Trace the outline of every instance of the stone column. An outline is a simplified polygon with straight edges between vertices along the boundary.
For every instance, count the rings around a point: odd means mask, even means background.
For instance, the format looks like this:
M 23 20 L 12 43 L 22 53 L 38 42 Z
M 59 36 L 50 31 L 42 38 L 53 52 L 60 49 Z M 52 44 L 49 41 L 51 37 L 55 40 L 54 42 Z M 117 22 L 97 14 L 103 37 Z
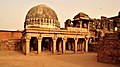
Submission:
M 88 24 L 88 38 L 90 35 L 90 21 Z
M 41 22 L 44 22 L 44 18 L 42 18 L 43 21 Z
M 52 49 L 53 54 L 56 54 L 56 40 L 53 40 L 53 51 Z
M 50 24 L 50 19 L 48 19 L 48 23 Z
M 42 37 L 37 37 L 38 41 L 38 52 L 36 53 L 40 54 L 41 53 L 41 49 Z
M 46 18 L 45 18 L 45 22 L 46 24 L 48 19 Z
M 88 32 L 90 29 L 90 22 L 88 22 Z
M 42 21 L 40 17 L 39 19 L 39 25 L 41 28 L 41 21 Z
M 88 52 L 88 39 L 86 39 L 85 51 L 86 52 Z
M 62 49 L 63 54 L 65 54 L 66 48 L 66 44 L 67 38 L 63 38 L 63 51 Z
M 56 54 L 56 46 L 57 36 L 55 34 L 53 38 L 52 36 L 53 42 L 53 43 L 52 47 L 53 45 L 52 49 L 52 53 L 55 54 Z
M 28 55 L 30 50 L 30 39 L 26 39 L 26 55 Z
M 42 53 L 41 52 L 41 44 L 42 40 L 38 40 L 38 54 Z
M 82 28 L 82 20 L 80 20 L 80 28 Z
M 75 42 L 74 48 L 74 52 L 77 53 L 77 46 L 78 38 L 74 38 Z
M 48 25 L 51 26 L 50 19 L 48 19 Z

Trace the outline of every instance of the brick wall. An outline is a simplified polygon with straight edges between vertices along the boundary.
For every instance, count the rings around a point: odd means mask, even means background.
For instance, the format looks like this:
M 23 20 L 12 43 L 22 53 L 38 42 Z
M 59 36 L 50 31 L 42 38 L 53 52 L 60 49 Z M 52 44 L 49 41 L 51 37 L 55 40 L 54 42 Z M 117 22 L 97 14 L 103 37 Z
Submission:
M 17 51 L 15 50 L 21 50 L 22 45 L 21 41 L 22 33 L 21 31 L 10 31 L 0 30 L 0 51 L 15 51 L 13 50 Z

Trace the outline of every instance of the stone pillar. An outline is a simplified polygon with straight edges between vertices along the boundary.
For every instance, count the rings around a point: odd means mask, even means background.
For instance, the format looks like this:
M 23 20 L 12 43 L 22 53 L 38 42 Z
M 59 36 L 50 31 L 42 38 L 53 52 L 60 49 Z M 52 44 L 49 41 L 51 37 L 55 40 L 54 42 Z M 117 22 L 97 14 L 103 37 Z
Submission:
M 88 27 L 88 31 L 90 28 L 90 22 L 88 22 L 88 26 L 87 24 Z
M 42 18 L 43 21 L 41 22 L 44 22 L 44 18 Z
M 40 17 L 39 19 L 39 25 L 41 28 L 41 21 L 42 21 Z
M 26 53 L 24 54 L 28 55 L 30 50 L 30 39 L 26 39 Z
M 53 20 L 53 25 L 55 29 L 55 20 Z
M 78 38 L 74 38 L 75 42 L 74 48 L 74 52 L 77 53 L 77 46 Z
M 63 54 L 65 54 L 66 48 L 66 44 L 67 38 L 63 38 L 63 51 L 62 49 Z
M 56 40 L 53 40 L 53 51 L 52 49 L 53 54 L 56 54 Z
M 48 19 L 48 23 L 50 27 L 51 26 L 50 19 Z
M 85 51 L 86 52 L 88 52 L 88 39 L 86 39 Z
M 38 54 L 42 53 L 41 52 L 41 44 L 42 40 L 38 40 Z
M 80 22 L 80 28 L 82 28 L 82 19 Z
M 45 22 L 46 24 L 48 19 L 46 18 L 45 18 Z
M 88 38 L 90 35 L 90 21 L 88 24 Z
M 53 38 L 52 36 L 53 41 L 52 50 L 53 55 L 54 54 L 56 54 L 56 46 L 57 36 L 55 34 Z
M 38 52 L 36 53 L 40 54 L 41 52 L 41 48 L 42 38 L 41 37 L 37 37 L 38 41 Z
M 50 23 L 50 19 L 48 19 L 48 23 Z

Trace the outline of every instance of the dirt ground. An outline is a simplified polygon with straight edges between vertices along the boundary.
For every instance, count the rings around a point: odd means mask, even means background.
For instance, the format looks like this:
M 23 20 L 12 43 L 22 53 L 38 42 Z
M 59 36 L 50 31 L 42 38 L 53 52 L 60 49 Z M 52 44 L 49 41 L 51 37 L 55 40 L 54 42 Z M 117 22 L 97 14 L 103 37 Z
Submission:
M 120 67 L 119 65 L 109 64 L 97 62 L 96 55 L 98 54 L 94 53 L 90 53 L 78 54 L 73 54 L 57 55 L 30 55 L 26 56 L 21 53 L 22 52 L 12 51 L 0 51 L 0 67 Z

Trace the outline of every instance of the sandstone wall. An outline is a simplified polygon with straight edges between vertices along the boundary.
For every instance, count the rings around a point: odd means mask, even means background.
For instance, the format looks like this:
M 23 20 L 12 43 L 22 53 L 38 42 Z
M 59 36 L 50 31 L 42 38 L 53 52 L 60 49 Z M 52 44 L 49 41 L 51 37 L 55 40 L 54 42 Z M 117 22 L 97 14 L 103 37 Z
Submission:
M 21 50 L 22 43 L 21 42 L 22 32 L 18 31 L 8 31 L 0 30 L 0 51 L 15 51 L 13 50 L 17 51 L 15 50 Z

